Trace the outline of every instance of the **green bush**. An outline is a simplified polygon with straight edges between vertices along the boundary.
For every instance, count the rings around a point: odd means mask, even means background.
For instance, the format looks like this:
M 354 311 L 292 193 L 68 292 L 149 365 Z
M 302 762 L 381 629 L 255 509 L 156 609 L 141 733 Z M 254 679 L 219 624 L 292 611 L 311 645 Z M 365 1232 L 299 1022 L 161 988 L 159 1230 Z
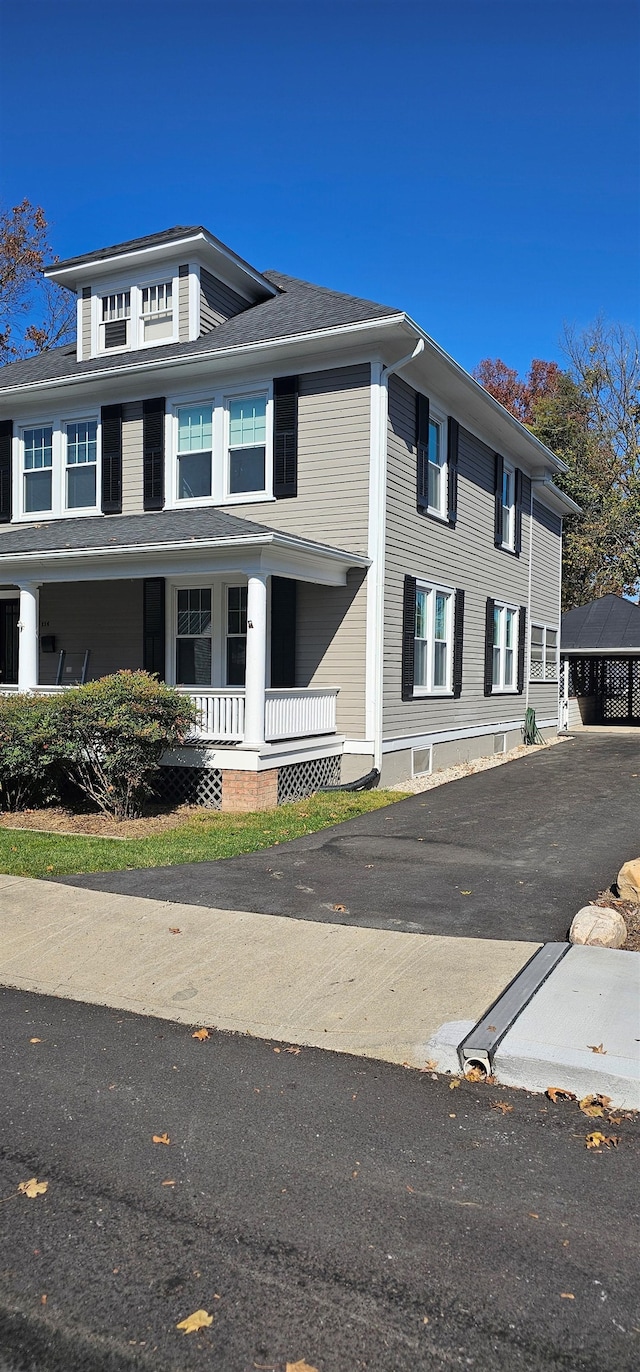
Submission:
M 58 797 L 58 728 L 55 718 L 57 699 L 19 694 L 0 696 L 0 810 L 16 810 L 29 806 L 36 807 L 53 803 Z
M 139 816 L 145 796 L 151 791 L 164 752 L 184 741 L 195 718 L 195 711 L 191 700 L 142 671 L 122 671 L 68 691 L 56 698 L 57 751 L 63 771 L 99 809 L 122 819 Z

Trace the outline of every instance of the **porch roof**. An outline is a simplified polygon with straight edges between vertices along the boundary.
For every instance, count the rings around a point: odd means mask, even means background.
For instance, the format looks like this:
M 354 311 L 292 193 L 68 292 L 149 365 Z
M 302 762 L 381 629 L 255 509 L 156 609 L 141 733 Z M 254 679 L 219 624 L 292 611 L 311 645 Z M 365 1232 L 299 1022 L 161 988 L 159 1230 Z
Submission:
M 599 653 L 603 655 L 619 652 L 625 653 L 634 652 L 640 654 L 640 606 L 615 594 L 609 594 L 599 599 L 571 610 L 562 615 L 561 644 L 562 652 L 579 655 Z
M 366 568 L 370 561 L 364 554 L 341 549 L 239 517 L 218 508 L 174 510 L 128 515 L 76 517 L 13 526 L 0 534 L 0 584 L 12 584 L 20 580 L 47 581 L 178 574 L 199 570 L 235 570 L 259 566 L 268 573 L 335 585 L 344 584 L 349 568 Z

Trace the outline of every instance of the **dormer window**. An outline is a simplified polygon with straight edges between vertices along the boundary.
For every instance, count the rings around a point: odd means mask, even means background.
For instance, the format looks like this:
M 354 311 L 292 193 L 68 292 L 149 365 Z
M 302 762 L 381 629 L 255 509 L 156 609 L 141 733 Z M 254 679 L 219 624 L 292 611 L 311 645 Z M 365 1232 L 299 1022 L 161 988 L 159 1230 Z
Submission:
M 173 337 L 172 281 L 145 287 L 141 290 L 143 342 L 148 343 Z
M 127 348 L 129 341 L 128 333 L 131 310 L 131 294 L 129 290 L 102 297 L 102 345 L 105 350 Z

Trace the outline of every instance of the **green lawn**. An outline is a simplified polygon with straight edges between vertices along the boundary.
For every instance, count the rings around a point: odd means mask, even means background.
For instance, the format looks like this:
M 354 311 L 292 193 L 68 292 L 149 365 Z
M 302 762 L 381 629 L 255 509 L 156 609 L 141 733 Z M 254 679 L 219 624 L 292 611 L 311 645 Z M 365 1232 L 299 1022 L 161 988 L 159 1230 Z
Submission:
M 234 856 L 293 839 L 389 804 L 403 798 L 402 793 L 376 790 L 359 793 L 334 793 L 319 795 L 266 812 L 246 814 L 200 814 L 179 827 L 151 837 L 127 840 L 69 837 L 0 828 L 0 871 L 7 874 L 41 877 L 195 862 Z

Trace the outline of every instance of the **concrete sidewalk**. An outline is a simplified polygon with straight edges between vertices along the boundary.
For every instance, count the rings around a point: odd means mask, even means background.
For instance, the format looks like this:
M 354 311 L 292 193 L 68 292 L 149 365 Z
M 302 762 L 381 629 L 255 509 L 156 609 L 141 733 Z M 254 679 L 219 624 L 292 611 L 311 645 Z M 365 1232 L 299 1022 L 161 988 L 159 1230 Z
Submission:
M 406 934 L 301 921 L 270 915 L 212 909 L 67 887 L 53 883 L 0 875 L 0 984 L 179 1021 L 420 1066 L 425 1062 L 425 1043 L 445 1020 L 476 1020 L 536 950 L 538 944 Z

